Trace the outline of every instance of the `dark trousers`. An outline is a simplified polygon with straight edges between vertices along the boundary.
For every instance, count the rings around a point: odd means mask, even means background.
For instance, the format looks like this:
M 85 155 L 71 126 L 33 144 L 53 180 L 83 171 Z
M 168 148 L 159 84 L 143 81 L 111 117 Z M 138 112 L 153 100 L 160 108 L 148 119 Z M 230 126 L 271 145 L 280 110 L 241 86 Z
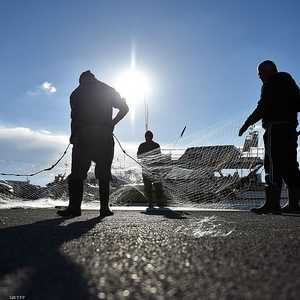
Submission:
M 154 187 L 155 194 L 158 201 L 158 203 L 161 199 L 162 195 L 162 186 L 160 182 L 153 182 L 150 177 L 145 174 L 142 174 L 143 179 L 144 187 L 145 194 L 151 205 L 153 200 L 153 194 L 152 196 L 153 190 L 152 186 L 153 187 Z
M 99 128 L 85 128 L 80 131 L 78 142 L 73 145 L 72 154 L 72 159 L 71 174 L 69 178 L 70 206 L 78 208 L 81 205 L 82 197 L 75 197 L 77 196 L 71 197 L 72 193 L 72 189 L 74 189 L 74 185 L 82 185 L 87 176 L 92 161 L 96 162 L 95 171 L 95 176 L 99 181 L 99 185 L 101 206 L 104 205 L 108 205 L 109 197 L 109 187 L 111 176 L 111 169 L 114 153 L 114 141 L 111 132 L 100 131 Z
M 289 188 L 300 188 L 300 176 L 299 165 L 297 161 L 297 143 L 298 135 L 295 126 L 284 124 L 279 124 L 277 125 L 269 125 L 264 135 L 265 156 L 264 161 L 264 165 L 266 176 L 266 184 L 277 189 L 281 190 L 283 180 Z

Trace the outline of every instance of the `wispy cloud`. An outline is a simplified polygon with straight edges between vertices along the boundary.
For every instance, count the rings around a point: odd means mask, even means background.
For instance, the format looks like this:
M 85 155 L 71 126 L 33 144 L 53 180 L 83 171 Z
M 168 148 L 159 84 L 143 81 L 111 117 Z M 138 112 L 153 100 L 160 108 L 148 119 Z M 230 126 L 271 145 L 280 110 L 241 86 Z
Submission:
M 41 88 L 44 91 L 48 93 L 55 93 L 57 90 L 55 86 L 51 83 L 47 81 L 46 81 L 42 83 Z
M 44 81 L 33 90 L 26 91 L 29 96 L 35 96 L 40 95 L 44 93 L 45 94 L 53 94 L 57 92 L 57 88 L 56 87 L 53 83 L 46 81 Z

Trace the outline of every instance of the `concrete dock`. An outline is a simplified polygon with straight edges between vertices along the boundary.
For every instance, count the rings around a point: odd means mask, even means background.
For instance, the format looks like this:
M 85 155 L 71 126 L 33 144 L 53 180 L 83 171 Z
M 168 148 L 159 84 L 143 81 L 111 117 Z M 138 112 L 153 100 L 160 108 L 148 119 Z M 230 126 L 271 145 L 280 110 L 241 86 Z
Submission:
M 300 299 L 300 215 L 260 216 L 243 211 L 185 211 L 167 209 L 148 212 L 144 210 L 126 211 L 117 209 L 114 216 L 99 220 L 97 211 L 84 211 L 81 217 L 70 219 L 64 219 L 57 216 L 54 209 L 2 209 L 0 215 L 0 299 L 166 299 Z

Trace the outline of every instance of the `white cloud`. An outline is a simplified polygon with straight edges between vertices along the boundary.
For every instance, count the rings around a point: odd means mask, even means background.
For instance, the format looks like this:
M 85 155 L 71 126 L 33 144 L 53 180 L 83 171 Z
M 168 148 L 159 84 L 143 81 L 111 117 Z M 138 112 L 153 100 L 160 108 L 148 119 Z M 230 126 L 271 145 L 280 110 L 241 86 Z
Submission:
M 51 149 L 57 149 L 64 145 L 68 142 L 68 136 L 55 134 L 45 130 L 33 130 L 29 128 L 23 127 L 0 127 L 0 148 L 9 145 L 13 146 L 17 149 L 28 150 L 35 150 L 48 148 Z
M 57 91 L 55 86 L 51 83 L 47 81 L 46 81 L 42 83 L 41 88 L 44 91 L 50 93 L 55 93 Z
M 54 85 L 54 84 L 47 81 L 44 81 L 43 83 L 38 86 L 33 90 L 26 91 L 29 96 L 37 96 L 43 94 L 41 93 L 52 94 L 56 93 L 57 89 Z
M 60 157 L 67 145 L 69 137 L 67 135 L 51 133 L 51 132 L 43 130 L 35 130 L 23 127 L 2 127 L 0 129 L 0 173 L 16 173 L 23 174 L 32 173 L 50 166 Z M 32 181 L 36 183 L 46 183 L 53 180 L 55 174 L 60 173 L 64 173 L 70 166 L 71 151 L 69 150 L 66 156 L 60 164 L 55 169 L 50 172 L 46 172 L 41 175 L 31 178 Z M 2 179 L 15 179 L 17 178 L 5 177 Z M 20 179 L 25 179 L 21 177 Z

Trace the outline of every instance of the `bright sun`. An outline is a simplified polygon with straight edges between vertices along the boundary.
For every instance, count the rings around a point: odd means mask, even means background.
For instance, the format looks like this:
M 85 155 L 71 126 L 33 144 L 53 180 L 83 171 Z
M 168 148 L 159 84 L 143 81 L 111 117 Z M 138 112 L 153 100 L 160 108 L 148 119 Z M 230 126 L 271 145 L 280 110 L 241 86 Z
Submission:
M 121 96 L 125 98 L 130 108 L 132 118 L 134 118 L 135 111 L 135 107 L 138 102 L 145 101 L 145 99 L 149 94 L 149 83 L 147 78 L 144 73 L 141 72 L 134 69 L 129 70 L 124 72 L 120 74 L 116 81 L 115 88 L 119 92 Z

